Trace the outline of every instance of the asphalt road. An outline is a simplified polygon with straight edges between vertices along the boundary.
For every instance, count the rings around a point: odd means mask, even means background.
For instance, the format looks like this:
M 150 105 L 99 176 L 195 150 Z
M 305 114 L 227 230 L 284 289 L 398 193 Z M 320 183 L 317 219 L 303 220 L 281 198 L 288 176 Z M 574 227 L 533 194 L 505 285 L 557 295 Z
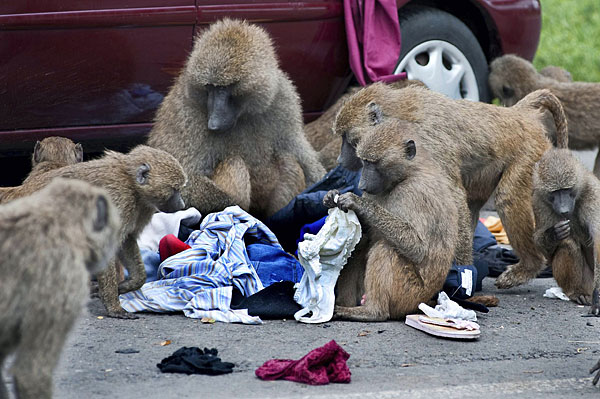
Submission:
M 507 396 L 534 398 L 600 397 L 600 389 L 593 386 L 587 370 L 600 358 L 600 319 L 580 317 L 588 310 L 573 303 L 541 297 L 546 289 L 556 284 L 553 279 L 537 279 L 526 285 L 506 291 L 499 291 L 493 285 L 493 279 L 485 278 L 484 292 L 498 295 L 501 304 L 486 314 L 478 314 L 482 337 L 473 342 L 458 342 L 433 337 L 407 326 L 403 322 L 365 323 L 335 321 L 320 325 L 307 325 L 293 321 L 265 321 L 264 325 L 204 324 L 179 314 L 169 315 L 144 314 L 137 320 L 97 319 L 104 312 L 97 299 L 92 301 L 70 336 L 55 376 L 56 398 L 320 398 L 498 398 Z M 310 350 L 335 339 L 351 356 L 348 363 L 352 373 L 352 383 L 309 386 L 287 381 L 266 382 L 255 377 L 254 370 L 268 360 L 274 358 L 300 358 Z M 182 346 L 217 347 L 222 360 L 236 363 L 233 374 L 216 376 L 161 374 L 155 364 Z M 140 352 L 131 354 L 119 354 L 114 351 L 129 348 Z M 170 339 L 171 345 L 159 344 Z

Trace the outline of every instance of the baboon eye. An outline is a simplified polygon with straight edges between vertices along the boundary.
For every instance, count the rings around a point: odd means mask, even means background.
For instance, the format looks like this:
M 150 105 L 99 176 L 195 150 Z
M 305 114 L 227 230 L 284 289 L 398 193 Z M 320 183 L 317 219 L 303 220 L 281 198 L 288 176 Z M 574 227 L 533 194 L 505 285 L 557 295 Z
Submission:
M 504 98 L 505 97 L 513 97 L 515 93 L 513 89 L 507 86 L 503 86 L 502 89 Z
M 412 140 L 410 140 L 406 142 L 405 152 L 406 154 L 406 159 L 410 160 L 414 158 L 416 154 L 416 145 L 414 141 Z

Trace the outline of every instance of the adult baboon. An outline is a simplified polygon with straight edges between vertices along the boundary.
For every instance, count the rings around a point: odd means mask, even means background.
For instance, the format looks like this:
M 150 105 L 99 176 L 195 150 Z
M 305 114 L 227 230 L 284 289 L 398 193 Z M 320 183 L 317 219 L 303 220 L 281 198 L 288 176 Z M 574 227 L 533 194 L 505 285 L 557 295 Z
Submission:
M 562 82 L 542 76 L 536 72 L 535 68 L 528 61 L 513 55 L 507 55 L 496 59 L 490 65 L 489 83 L 492 91 L 505 105 L 512 105 L 532 91 L 545 88 L 551 91 L 562 103 L 569 125 L 569 148 L 577 150 L 592 149 L 597 148 L 600 143 L 600 115 L 597 111 L 597 104 L 600 104 L 600 83 L 574 82 Z M 595 159 L 594 174 L 600 177 L 600 155 Z M 548 130 L 549 135 L 553 138 L 556 133 L 552 130 Z
M 598 261 L 598 250 L 600 250 L 600 181 L 577 160 L 568 149 L 549 149 L 535 165 L 533 177 L 533 208 L 536 225 L 534 237 L 535 242 L 552 266 L 553 275 L 558 284 L 570 299 L 582 305 L 592 305 L 589 313 L 595 316 L 600 316 L 600 265 Z
M 89 274 L 101 271 L 116 251 L 118 242 L 119 219 L 118 212 L 105 190 L 77 180 L 56 179 L 46 187 L 28 197 L 16 200 L 0 207 L 0 398 L 9 398 L 2 376 L 3 362 L 9 354 L 16 352 L 16 358 L 12 369 L 17 397 L 21 399 L 31 398 L 40 399 L 52 397 L 52 375 L 67 335 L 87 299 Z
M 83 149 L 81 144 L 76 144 L 69 139 L 64 137 L 52 136 L 36 142 L 32 156 L 32 168 L 24 183 L 31 177 L 44 173 L 50 170 L 77 163 L 83 161 Z M 15 187 L 0 187 L 0 202 L 4 202 L 4 196 L 10 196 Z
M 49 171 L 34 178 L 27 183 L 17 188 L 10 199 L 23 196 L 38 190 L 55 177 L 63 177 L 83 180 L 98 186 L 104 187 L 120 212 L 122 225 L 119 234 L 119 243 L 118 260 L 129 271 L 129 278 L 118 284 L 116 274 L 116 259 L 111 261 L 108 268 L 97 276 L 100 298 L 105 306 L 109 317 L 126 318 L 138 318 L 135 315 L 125 312 L 120 305 L 118 295 L 127 292 L 138 289 L 143 285 L 146 279 L 146 274 L 137 243 L 137 237 L 150 220 L 157 209 L 164 212 L 173 212 L 184 208 L 181 192 L 186 180 L 185 173 L 176 159 L 166 152 L 146 146 L 139 145 L 126 155 L 108 150 L 102 158 Z
M 363 254 L 353 254 L 347 266 L 350 270 L 365 267 L 364 281 L 366 300 L 364 306 L 356 306 L 356 300 L 363 292 L 348 292 L 359 285 L 341 275 L 337 285 L 338 299 L 335 313 L 340 318 L 362 321 L 381 321 L 389 319 L 397 319 L 417 310 L 419 303 L 429 301 L 442 287 L 452 262 L 458 238 L 458 223 L 457 202 L 462 199 L 456 197 L 450 188 L 450 181 L 431 159 L 421 144 L 419 134 L 410 128 L 411 122 L 390 118 L 377 124 L 370 135 L 362 138 L 355 149 L 363 164 L 359 186 L 363 191 L 363 196 L 359 197 L 352 193 L 339 194 L 336 190 L 330 191 L 323 200 L 326 206 L 355 211 L 361 223 L 369 233 L 362 238 L 368 242 L 361 250 L 366 251 L 366 267 L 363 263 Z
M 226 19 L 215 23 L 198 37 L 183 71 L 158 110 L 155 125 L 147 142 L 150 146 L 168 151 L 180 161 L 190 180 L 183 193 L 185 201 L 205 213 L 216 211 L 235 203 L 259 217 L 269 216 L 284 206 L 299 192 L 322 177 L 325 171 L 303 133 L 302 114 L 298 95 L 290 79 L 279 67 L 271 39 L 262 28 L 245 22 Z
M 399 90 L 393 90 L 381 84 L 374 84 L 355 94 L 342 108 L 335 121 L 334 132 L 343 138 L 340 162 L 350 169 L 359 167 L 354 150 L 363 138 L 368 136 L 375 125 L 388 118 L 397 118 L 407 123 L 402 129 L 411 129 L 434 160 L 452 181 L 451 189 L 456 196 L 463 199 L 459 204 L 459 242 L 456 253 L 456 261 L 460 264 L 469 264 L 472 259 L 472 234 L 480 209 L 495 189 L 496 195 L 496 207 L 514 248 L 521 260 L 498 278 L 496 283 L 499 288 L 507 288 L 524 283 L 535 276 L 543 264 L 543 258 L 533 242 L 534 223 L 531 202 L 531 177 L 534 164 L 551 145 L 544 133 L 541 110 L 549 110 L 555 118 L 559 142 L 567 143 L 565 118 L 559 102 L 547 89 L 530 94 L 513 107 L 507 108 L 463 100 L 454 100 L 436 92 L 412 86 Z

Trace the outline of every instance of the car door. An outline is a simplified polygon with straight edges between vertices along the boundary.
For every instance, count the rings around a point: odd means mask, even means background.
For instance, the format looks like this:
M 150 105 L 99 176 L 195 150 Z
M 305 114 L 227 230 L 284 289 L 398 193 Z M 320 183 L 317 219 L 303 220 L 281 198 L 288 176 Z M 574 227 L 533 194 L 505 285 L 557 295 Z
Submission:
M 7 0 L 0 2 L 0 150 L 13 149 L 30 145 L 31 141 L 52 134 L 58 134 L 101 147 L 107 142 L 121 141 L 136 137 L 148 131 L 156 109 L 178 73 L 191 47 L 196 14 L 195 0 L 56 0 L 34 1 Z

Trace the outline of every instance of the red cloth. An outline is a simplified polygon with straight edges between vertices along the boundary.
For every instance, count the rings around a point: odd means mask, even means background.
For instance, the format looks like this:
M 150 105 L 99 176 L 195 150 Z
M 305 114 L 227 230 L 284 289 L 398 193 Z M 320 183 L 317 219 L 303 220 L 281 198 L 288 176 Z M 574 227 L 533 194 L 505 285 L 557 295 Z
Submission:
M 392 75 L 398 62 L 401 48 L 401 36 L 399 24 L 398 11 L 396 0 L 343 0 L 344 14 L 350 66 L 359 83 L 363 86 L 369 83 L 379 81 L 390 82 L 406 78 L 406 72 L 398 75 Z
M 174 255 L 187 249 L 191 248 L 188 244 L 184 243 L 172 234 L 170 234 L 165 236 L 160 240 L 159 245 L 159 253 L 161 262 L 169 257 Z
M 323 385 L 331 382 L 344 383 L 349 383 L 351 379 L 351 373 L 346 363 L 350 355 L 333 340 L 323 346 L 315 349 L 310 352 L 299 360 L 281 359 L 275 359 L 267 361 L 255 371 L 256 376 L 264 380 L 271 380 L 282 379 L 314 385 Z

